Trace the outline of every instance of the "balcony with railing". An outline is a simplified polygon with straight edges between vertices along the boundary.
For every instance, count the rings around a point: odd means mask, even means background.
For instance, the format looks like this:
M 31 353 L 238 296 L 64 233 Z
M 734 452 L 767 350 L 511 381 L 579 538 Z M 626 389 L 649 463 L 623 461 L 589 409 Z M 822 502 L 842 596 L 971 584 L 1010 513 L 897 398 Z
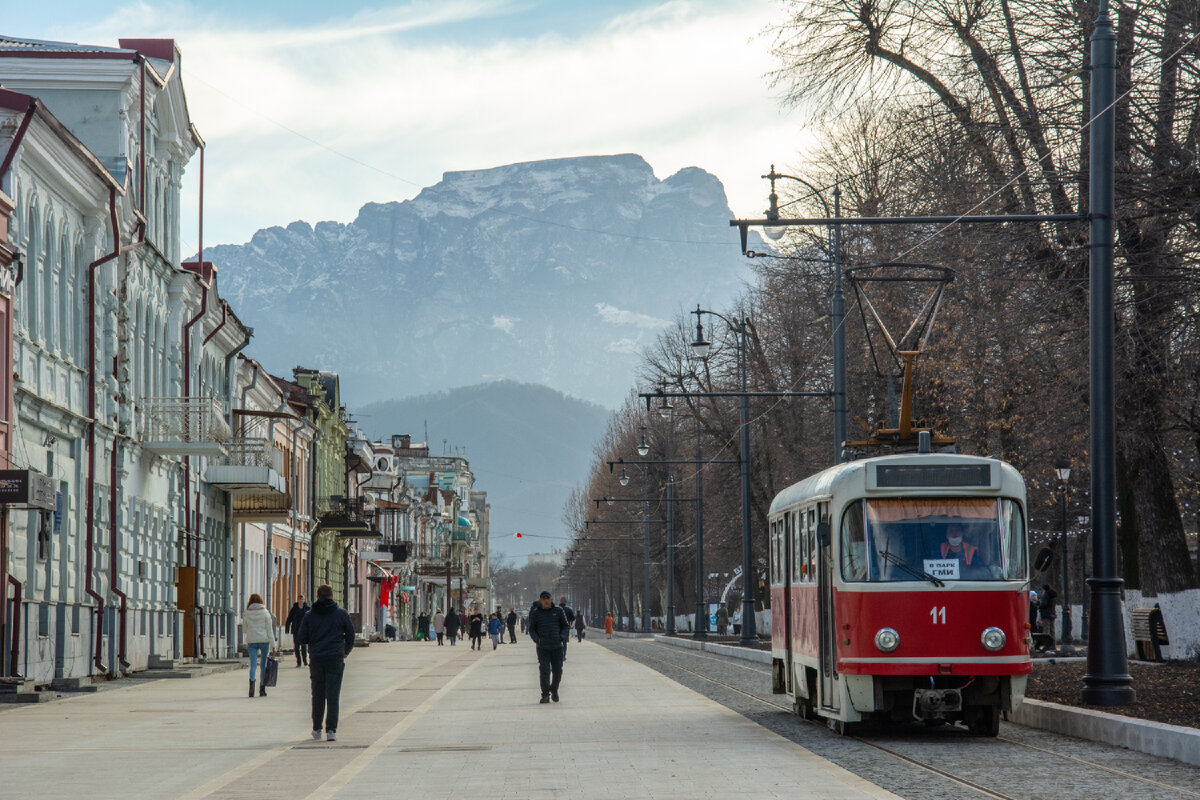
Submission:
M 319 516 L 319 529 L 336 532 L 340 536 L 352 538 L 382 538 L 383 533 L 374 526 L 375 508 L 373 498 L 366 496 L 355 498 L 348 498 L 341 496 L 333 496 L 321 504 L 322 510 Z
M 204 477 L 206 482 L 215 486 L 230 494 L 287 494 L 287 481 L 283 474 L 283 454 L 269 439 L 258 437 L 235 437 L 228 442 L 226 454 L 207 466 Z
M 144 448 L 162 455 L 220 456 L 226 454 L 225 445 L 231 437 L 231 431 L 224 417 L 221 404 L 216 398 L 202 397 L 153 397 L 141 399 L 142 413 L 139 432 Z

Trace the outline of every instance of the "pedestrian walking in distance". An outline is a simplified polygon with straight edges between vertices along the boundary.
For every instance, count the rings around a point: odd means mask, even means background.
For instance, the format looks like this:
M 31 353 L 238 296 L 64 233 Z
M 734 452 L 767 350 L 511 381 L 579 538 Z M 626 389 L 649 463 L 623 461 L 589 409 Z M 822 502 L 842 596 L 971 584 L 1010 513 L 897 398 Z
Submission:
M 515 607 L 510 607 L 510 611 L 506 619 L 510 643 L 516 643 L 516 635 L 515 630 L 517 622 L 517 615 L 515 611 Z
M 563 597 L 560 601 L 560 605 L 568 624 L 568 634 L 563 643 L 563 660 L 566 661 L 566 650 L 570 635 L 570 630 L 574 625 L 576 618 L 576 614 L 567 604 L 567 598 Z
M 417 639 L 427 641 L 430 637 L 430 619 L 428 614 L 424 610 L 418 615 L 417 622 Z
M 585 631 L 587 624 L 586 618 L 582 610 L 576 614 L 574 622 L 574 627 L 576 634 L 577 642 L 581 642 L 585 635 Z
M 488 633 L 491 639 L 493 646 L 493 651 L 497 648 L 501 641 L 504 624 L 497 613 L 492 613 L 488 621 Z
M 285 623 L 285 631 L 293 636 L 293 643 L 296 661 L 296 667 L 299 668 L 302 664 L 307 665 L 308 661 L 307 647 L 295 643 L 295 636 L 303 616 L 311 609 L 303 595 L 299 595 L 289 613 Z
M 297 638 L 300 643 L 308 645 L 312 703 L 313 739 L 320 740 L 323 724 L 327 741 L 335 741 L 338 722 L 340 694 L 346 659 L 354 647 L 355 630 L 347 612 L 335 604 L 332 586 L 322 584 L 317 591 L 317 600 L 301 622 Z
M 451 646 L 455 646 L 461 624 L 461 620 L 459 616 L 452 606 L 448 612 L 445 619 L 445 631 Z
M 443 647 L 443 640 L 445 628 L 445 620 L 446 618 L 442 611 L 438 610 L 433 617 L 433 629 L 436 636 L 438 645 Z
M 255 694 L 255 673 L 259 671 L 259 696 L 266 696 L 265 685 L 267 655 L 275 650 L 276 644 L 274 629 L 274 620 L 265 607 L 262 597 L 255 593 L 250 596 L 248 606 L 242 616 L 242 625 L 243 637 L 247 647 L 250 662 L 249 697 L 253 698 Z
M 483 615 L 480 611 L 474 610 L 469 618 L 469 633 L 472 649 L 480 650 L 482 646 L 482 639 L 485 623 Z
M 604 623 L 604 628 L 607 638 L 611 640 L 614 628 L 614 620 L 610 611 L 606 615 Z
M 535 644 L 538 658 L 541 695 L 540 703 L 558 702 L 563 666 L 565 643 L 569 637 L 571 628 L 561 606 L 554 606 L 552 595 L 547 591 L 541 591 L 538 603 L 531 608 L 528 620 L 528 632 Z

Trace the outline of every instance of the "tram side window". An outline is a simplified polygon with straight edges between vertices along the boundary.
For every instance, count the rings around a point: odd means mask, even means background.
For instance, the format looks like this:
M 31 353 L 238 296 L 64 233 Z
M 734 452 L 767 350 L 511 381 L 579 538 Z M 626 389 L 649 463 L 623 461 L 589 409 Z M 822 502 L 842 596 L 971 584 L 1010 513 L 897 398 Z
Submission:
M 803 566 L 804 538 L 805 533 L 803 523 L 803 513 L 794 512 L 792 551 L 793 578 L 798 582 L 805 580 L 807 576 Z
M 816 581 L 816 563 L 817 532 L 818 516 L 817 509 L 810 509 L 807 514 L 808 524 L 807 548 L 805 560 L 810 580 Z
M 776 537 L 779 524 L 778 520 L 770 522 L 769 532 L 770 550 L 769 548 L 770 564 L 770 579 L 773 585 L 778 583 L 776 575 L 777 564 L 776 543 Z
M 1023 518 L 1018 503 L 1012 500 L 1005 499 L 1000 502 L 999 519 L 1001 546 L 1004 553 L 1005 577 L 1014 580 L 1024 579 L 1027 575 L 1027 568 L 1026 564 L 1027 550 Z
M 777 585 L 782 583 L 782 576 L 779 541 L 782 522 L 777 519 L 772 532 L 771 550 L 772 562 L 772 581 Z
M 804 541 L 802 531 L 800 531 L 799 519 L 794 511 L 790 515 L 792 519 L 792 538 L 788 543 L 788 547 L 792 547 L 792 582 L 804 581 L 804 573 L 800 568 L 800 542 Z
M 846 581 L 868 581 L 868 553 L 862 501 L 856 501 L 847 508 L 843 515 L 840 537 L 840 566 L 842 579 Z

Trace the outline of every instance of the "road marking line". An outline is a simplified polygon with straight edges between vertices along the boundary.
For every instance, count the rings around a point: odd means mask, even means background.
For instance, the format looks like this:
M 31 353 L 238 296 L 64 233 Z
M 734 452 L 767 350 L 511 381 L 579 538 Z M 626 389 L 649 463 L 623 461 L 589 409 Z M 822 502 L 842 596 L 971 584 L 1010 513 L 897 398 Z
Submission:
M 327 800 L 343 788 L 361 772 L 445 695 L 485 660 L 476 659 L 406 716 L 359 755 L 306 797 L 305 800 Z
M 291 742 L 267 750 L 254 758 L 196 788 L 189 792 L 179 796 L 178 800 L 203 800 L 233 782 L 249 774 L 267 762 L 305 742 Z M 398 681 L 377 693 L 364 702 L 342 712 L 342 717 L 347 717 L 379 701 L 388 695 L 401 689 L 408 684 L 427 676 L 415 674 Z

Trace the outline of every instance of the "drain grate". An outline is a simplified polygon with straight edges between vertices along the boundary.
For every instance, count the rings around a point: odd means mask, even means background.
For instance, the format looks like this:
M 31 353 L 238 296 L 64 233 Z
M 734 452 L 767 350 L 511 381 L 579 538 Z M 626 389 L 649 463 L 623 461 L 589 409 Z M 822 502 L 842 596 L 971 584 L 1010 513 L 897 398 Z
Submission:
M 430 752 L 476 752 L 489 751 L 493 749 L 491 745 L 448 745 L 438 746 L 435 745 L 431 746 L 416 746 L 399 748 L 399 752 L 411 753 Z
M 318 750 L 341 749 L 367 749 L 370 745 L 358 745 L 342 744 L 326 743 L 322 744 L 312 743 L 314 744 L 298 745 L 290 749 L 297 750 Z

